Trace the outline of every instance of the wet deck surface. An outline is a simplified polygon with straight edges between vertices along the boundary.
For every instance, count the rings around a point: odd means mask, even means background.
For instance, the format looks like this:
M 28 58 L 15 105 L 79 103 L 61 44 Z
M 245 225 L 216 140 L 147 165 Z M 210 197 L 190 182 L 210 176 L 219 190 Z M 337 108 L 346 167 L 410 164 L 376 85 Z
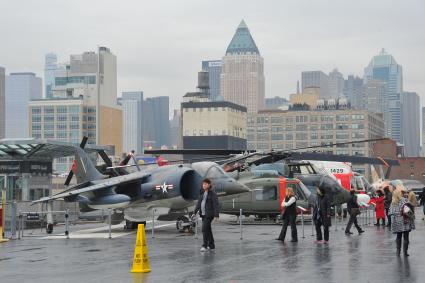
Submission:
M 362 235 L 345 236 L 340 222 L 335 232 L 335 226 L 331 228 L 330 245 L 314 244 L 310 224 L 305 225 L 305 239 L 301 238 L 301 226 L 298 225 L 299 243 L 283 243 L 274 240 L 280 232 L 280 225 L 247 225 L 243 227 L 243 240 L 240 240 L 239 226 L 227 223 L 223 220 L 212 227 L 216 241 L 216 250 L 203 253 L 199 251 L 202 235 L 196 239 L 191 235 L 177 233 L 173 224 L 156 230 L 154 239 L 147 233 L 151 272 L 147 274 L 130 274 L 135 240 L 135 232 L 129 233 L 118 228 L 114 229 L 113 239 L 104 239 L 107 235 L 102 228 L 75 233 L 76 229 L 85 230 L 94 227 L 82 226 L 72 227 L 71 238 L 67 240 L 61 237 L 53 238 L 27 237 L 0 245 L 0 282 L 240 282 L 421 282 L 425 282 L 425 266 L 424 262 L 425 240 L 425 224 L 418 212 L 417 229 L 411 233 L 410 258 L 395 257 L 395 236 L 386 229 L 372 226 L 365 226 L 366 233 Z M 72 238 L 79 234 L 92 235 Z M 288 230 L 288 241 L 291 234 Z

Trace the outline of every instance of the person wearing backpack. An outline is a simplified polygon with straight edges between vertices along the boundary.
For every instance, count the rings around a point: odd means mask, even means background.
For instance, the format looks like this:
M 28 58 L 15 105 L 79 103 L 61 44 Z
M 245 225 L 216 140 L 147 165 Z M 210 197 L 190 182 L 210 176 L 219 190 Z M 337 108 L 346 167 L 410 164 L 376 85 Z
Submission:
M 393 193 L 393 197 L 391 205 L 389 210 L 389 214 L 391 218 L 391 229 L 393 233 L 397 235 L 396 243 L 397 247 L 396 255 L 399 256 L 401 251 L 401 243 L 403 237 L 403 253 L 405 257 L 409 256 L 408 252 L 409 240 L 409 234 L 411 230 L 415 229 L 414 216 L 414 210 L 412 206 L 407 199 L 407 192 L 403 186 L 397 186 L 397 189 Z

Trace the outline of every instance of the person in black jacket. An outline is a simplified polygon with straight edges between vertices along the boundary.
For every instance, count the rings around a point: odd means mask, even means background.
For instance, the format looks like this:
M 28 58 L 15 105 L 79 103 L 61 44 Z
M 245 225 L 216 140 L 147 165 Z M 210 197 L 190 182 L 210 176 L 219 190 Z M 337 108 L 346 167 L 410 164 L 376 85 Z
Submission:
M 350 230 L 353 224 L 356 228 L 359 234 L 359 235 L 364 232 L 358 224 L 357 219 L 357 217 L 360 213 L 359 206 L 357 202 L 357 197 L 355 194 L 355 190 L 351 189 L 350 192 L 351 195 L 347 203 L 347 210 L 350 216 L 350 217 L 345 230 L 345 234 L 348 235 L 353 234 Z
M 314 205 L 313 218 L 314 223 L 316 228 L 316 243 L 322 243 L 322 233 L 321 226 L 323 226 L 324 243 L 328 243 L 329 239 L 329 228 L 331 225 L 331 208 L 329 196 L 328 196 L 323 188 L 317 188 L 317 193 L 316 204 Z
M 211 189 L 211 180 L 207 179 L 204 179 L 202 184 L 203 192 L 200 196 L 196 207 L 194 212 L 195 214 L 199 212 L 202 220 L 203 244 L 201 248 L 201 253 L 208 249 L 215 250 L 215 245 L 214 238 L 212 232 L 211 224 L 215 217 L 217 220 L 219 216 L 219 206 L 217 194 Z
M 284 211 L 283 210 L 282 219 L 283 223 L 282 227 L 281 232 L 277 240 L 284 242 L 287 230 L 288 225 L 292 226 L 291 227 L 291 235 L 292 237 L 291 242 L 298 242 L 297 236 L 296 219 L 297 215 L 296 206 L 296 198 L 294 192 L 292 188 L 288 187 L 286 196 L 281 205 Z
M 386 227 L 391 227 L 391 217 L 388 215 L 390 206 L 391 206 L 392 198 L 392 194 L 390 190 L 389 186 L 385 186 L 387 187 L 384 187 L 384 193 L 385 197 L 384 202 L 384 206 L 387 218 L 387 222 L 388 220 Z

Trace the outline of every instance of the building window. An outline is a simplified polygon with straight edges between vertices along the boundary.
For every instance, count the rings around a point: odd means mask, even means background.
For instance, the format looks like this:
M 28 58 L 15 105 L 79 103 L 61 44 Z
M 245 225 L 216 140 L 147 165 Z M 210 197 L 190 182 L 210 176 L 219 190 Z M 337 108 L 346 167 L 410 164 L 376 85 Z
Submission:
M 187 108 L 185 108 L 185 112 L 188 112 L 189 109 Z
M 195 128 L 194 130 L 193 128 L 193 136 L 196 136 L 196 132 L 197 133 Z
M 65 106 L 58 106 L 56 110 L 57 110 L 57 113 L 67 113 L 67 107 Z
M 364 115 L 352 115 L 352 120 L 364 120 Z
M 271 137 L 272 140 L 277 141 L 283 140 L 283 134 L 272 134 Z
M 208 130 L 208 136 L 211 136 L 211 130 Z
M 54 112 L 54 107 L 52 106 L 48 106 L 44 107 L 44 113 L 47 114 L 53 114 Z
M 33 107 L 32 110 L 32 114 L 41 114 L 41 108 L 39 107 Z
M 203 136 L 203 130 L 199 130 L 199 135 L 202 136 Z
M 269 134 L 260 133 L 258 134 L 257 135 L 257 140 L 260 141 L 265 141 L 269 140 Z
M 336 121 L 349 121 L 349 115 L 336 115 Z
M 365 136 L 364 132 L 352 132 L 352 138 L 365 138 Z
M 271 123 L 274 124 L 282 124 L 283 122 L 283 118 L 281 117 L 271 117 Z
M 80 106 L 76 105 L 74 106 L 69 106 L 69 112 L 72 113 L 80 113 Z
M 308 129 L 308 125 L 306 124 L 301 124 L 296 125 L 296 130 L 299 131 L 306 131 Z
M 218 111 L 218 107 L 216 107 L 215 106 L 214 111 Z
M 310 118 L 310 122 L 318 122 L 319 121 L 318 116 L 311 116 Z

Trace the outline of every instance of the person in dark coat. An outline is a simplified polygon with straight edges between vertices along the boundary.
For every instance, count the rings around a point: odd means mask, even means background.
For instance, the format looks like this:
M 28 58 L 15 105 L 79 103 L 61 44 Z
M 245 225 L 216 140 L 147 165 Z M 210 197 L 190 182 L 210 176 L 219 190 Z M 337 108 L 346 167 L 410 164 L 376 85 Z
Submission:
M 384 187 L 384 196 L 385 194 L 384 205 L 385 211 L 387 218 L 387 222 L 388 220 L 386 227 L 391 227 L 391 218 L 388 214 L 390 206 L 391 206 L 392 198 L 392 194 L 390 190 L 389 186 L 385 186 L 387 187 Z
M 291 235 L 292 237 L 291 242 L 298 242 L 297 234 L 296 221 L 297 214 L 296 207 L 297 207 L 296 202 L 296 197 L 294 193 L 292 188 L 288 187 L 287 192 L 287 194 L 281 205 L 284 211 L 282 215 L 282 220 L 283 222 L 281 232 L 277 240 L 284 242 L 287 230 L 288 225 L 292 226 L 291 227 Z
M 211 188 L 211 181 L 208 179 L 204 179 L 202 184 L 203 192 L 200 196 L 196 207 L 194 212 L 195 214 L 199 212 L 202 220 L 203 244 L 201 248 L 201 253 L 208 249 L 215 250 L 215 245 L 214 238 L 212 232 L 211 224 L 214 219 L 218 219 L 219 215 L 219 204 L 217 195 Z
M 353 234 L 350 230 L 353 224 L 356 228 L 359 234 L 359 235 L 363 233 L 364 232 L 358 224 L 357 219 L 357 217 L 360 213 L 360 209 L 357 201 L 357 197 L 355 194 L 355 190 L 353 189 L 351 190 L 350 191 L 350 197 L 347 203 L 347 210 L 350 216 L 350 217 L 345 230 L 345 234 L 348 235 Z
M 421 204 L 423 208 L 423 212 L 424 216 L 422 219 L 423 220 L 425 220 L 425 187 L 424 187 L 421 194 L 419 196 L 420 206 Z
M 322 232 L 321 228 L 323 225 L 324 243 L 328 243 L 329 239 L 329 228 L 331 225 L 331 208 L 329 196 L 328 196 L 323 188 L 317 188 L 317 195 L 316 202 L 314 206 L 313 215 L 313 219 L 316 229 L 316 243 L 322 243 Z
M 401 248 L 402 239 L 403 237 L 403 250 L 404 256 L 409 256 L 408 252 L 409 240 L 409 234 L 411 230 L 415 229 L 414 216 L 414 209 L 412 205 L 408 203 L 406 190 L 401 186 L 397 186 L 397 189 L 393 193 L 393 200 L 390 207 L 389 214 L 392 220 L 392 224 L 391 229 L 394 234 L 397 234 L 396 244 L 397 248 L 396 256 L 400 256 Z

